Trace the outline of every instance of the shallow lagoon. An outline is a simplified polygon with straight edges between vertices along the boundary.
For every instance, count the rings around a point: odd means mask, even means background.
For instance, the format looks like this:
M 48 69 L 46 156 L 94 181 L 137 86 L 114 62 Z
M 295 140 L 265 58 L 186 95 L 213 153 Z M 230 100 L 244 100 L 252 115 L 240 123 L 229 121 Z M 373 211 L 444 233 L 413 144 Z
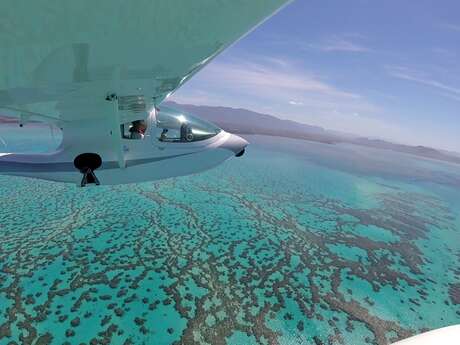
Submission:
M 408 155 L 347 145 L 335 146 L 281 138 L 249 137 L 252 144 L 243 158 L 231 160 L 211 171 L 195 176 L 134 185 L 80 189 L 75 186 L 28 179 L 0 176 L 1 207 L 0 217 L 0 344 L 290 344 L 385 344 L 418 332 L 460 322 L 460 166 L 423 159 Z

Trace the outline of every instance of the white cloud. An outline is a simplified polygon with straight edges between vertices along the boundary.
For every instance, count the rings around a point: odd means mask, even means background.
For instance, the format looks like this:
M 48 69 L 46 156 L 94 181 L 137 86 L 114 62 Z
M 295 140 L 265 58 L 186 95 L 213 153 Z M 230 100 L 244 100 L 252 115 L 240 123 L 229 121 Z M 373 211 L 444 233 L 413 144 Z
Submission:
M 388 66 L 387 69 L 388 73 L 393 77 L 400 79 L 409 81 L 433 88 L 439 91 L 443 91 L 442 95 L 447 95 L 451 98 L 459 100 L 458 99 L 460 96 L 460 88 L 448 85 L 435 79 L 431 78 L 425 73 L 420 72 L 412 70 L 406 67 L 396 66 Z
M 305 72 L 301 74 L 295 72 L 288 68 L 280 68 L 277 66 L 269 66 L 265 64 L 259 64 L 238 62 L 236 63 L 220 63 L 209 66 L 206 72 L 214 75 L 221 81 L 230 82 L 252 93 L 261 94 L 261 90 L 274 91 L 282 93 L 293 92 L 306 92 L 317 93 L 325 95 L 355 99 L 361 96 L 349 92 L 343 91 L 325 83 L 313 75 Z
M 356 42 L 357 39 L 362 39 L 364 36 L 353 34 L 345 34 L 343 35 L 336 35 L 329 37 L 318 43 L 309 44 L 308 46 L 313 49 L 319 50 L 325 52 L 340 52 L 363 53 L 370 52 L 371 49 L 363 45 Z
M 460 32 L 460 24 L 447 23 L 443 23 L 442 25 L 441 23 L 441 27 L 442 27 L 449 30 L 453 31 Z
M 223 62 L 215 61 L 207 67 L 173 96 L 173 100 L 179 102 L 206 105 L 240 107 L 260 112 L 267 112 L 280 117 L 320 126 L 331 129 L 367 135 L 377 135 L 381 133 L 395 133 L 399 130 L 393 125 L 389 125 L 378 117 L 383 111 L 360 94 L 334 86 L 324 78 L 301 68 L 290 60 L 284 59 L 268 59 L 257 56 L 252 56 L 246 60 L 235 60 Z M 253 63 L 247 61 L 258 61 Z
M 387 111 L 377 106 L 363 95 L 334 85 L 325 77 L 304 69 L 292 59 L 275 58 L 275 59 L 253 55 L 244 59 L 220 61 L 216 60 L 208 66 L 184 86 L 171 99 L 180 103 L 240 108 L 244 108 L 262 113 L 267 113 L 282 118 L 319 126 L 329 129 L 366 136 L 387 139 L 408 144 L 439 146 L 458 150 L 458 144 L 448 143 L 446 137 L 441 144 L 438 134 L 442 129 L 422 132 L 400 125 L 396 120 L 398 114 L 392 114 L 389 121 Z M 389 67 L 388 71 L 392 72 L 396 78 L 415 79 L 419 82 L 420 77 L 409 74 L 409 70 L 403 68 Z M 443 92 L 458 97 L 450 91 L 446 91 L 438 83 L 434 83 L 440 93 Z

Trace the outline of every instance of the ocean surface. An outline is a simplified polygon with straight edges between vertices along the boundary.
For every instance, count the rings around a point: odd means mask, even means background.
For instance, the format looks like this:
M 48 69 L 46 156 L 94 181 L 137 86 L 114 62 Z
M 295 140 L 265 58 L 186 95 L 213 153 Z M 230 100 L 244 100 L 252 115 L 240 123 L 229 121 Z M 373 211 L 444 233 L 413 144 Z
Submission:
M 149 183 L 119 186 L 79 188 L 75 186 L 24 178 L 0 176 L 0 344 L 217 344 L 240 345 L 263 344 L 347 344 L 386 344 L 420 332 L 460 322 L 460 166 L 394 152 L 347 145 L 330 145 L 272 137 L 250 136 L 251 145 L 243 158 L 230 160 L 215 169 L 198 175 Z

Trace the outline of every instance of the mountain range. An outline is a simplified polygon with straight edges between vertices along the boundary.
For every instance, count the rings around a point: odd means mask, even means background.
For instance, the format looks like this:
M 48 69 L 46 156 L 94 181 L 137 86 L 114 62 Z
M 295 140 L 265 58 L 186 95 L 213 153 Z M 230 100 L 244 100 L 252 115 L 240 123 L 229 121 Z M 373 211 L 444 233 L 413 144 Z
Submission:
M 460 164 L 460 154 L 455 152 L 451 152 L 420 145 L 416 146 L 396 143 L 380 139 L 370 138 L 363 136 L 353 135 L 325 129 L 321 127 L 305 124 L 290 120 L 284 120 L 272 115 L 259 113 L 245 109 L 216 106 L 208 106 L 184 104 L 168 101 L 166 105 L 194 114 L 203 119 L 213 123 L 225 130 L 232 133 L 244 135 L 263 135 L 285 137 L 324 143 L 331 144 L 348 143 L 363 146 L 389 150 L 406 153 L 426 158 L 439 160 L 453 163 Z M 0 124 L 17 123 L 17 119 L 5 116 L 0 116 Z
M 369 138 L 364 136 L 352 135 L 335 131 L 328 130 L 318 126 L 313 126 L 289 120 L 284 120 L 272 115 L 264 114 L 259 113 L 245 109 L 215 106 L 201 106 L 186 104 L 181 104 L 169 101 L 164 104 L 178 109 L 195 114 L 199 117 L 215 124 L 226 131 L 238 134 L 254 135 L 254 134 L 284 137 L 319 142 L 329 144 L 348 143 L 363 146 L 389 150 L 406 153 L 422 157 L 460 164 L 460 156 L 456 153 L 432 148 L 425 146 L 415 146 L 390 142 L 386 140 Z

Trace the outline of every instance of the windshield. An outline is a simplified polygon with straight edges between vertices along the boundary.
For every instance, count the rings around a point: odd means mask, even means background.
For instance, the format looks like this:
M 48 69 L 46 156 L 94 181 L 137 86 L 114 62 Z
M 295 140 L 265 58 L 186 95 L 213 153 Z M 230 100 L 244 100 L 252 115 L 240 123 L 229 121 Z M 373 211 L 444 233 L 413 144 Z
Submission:
M 158 130 L 157 138 L 161 141 L 170 142 L 192 142 L 209 139 L 219 133 L 222 130 L 213 124 L 195 117 L 187 113 L 163 106 L 156 116 L 156 123 Z

